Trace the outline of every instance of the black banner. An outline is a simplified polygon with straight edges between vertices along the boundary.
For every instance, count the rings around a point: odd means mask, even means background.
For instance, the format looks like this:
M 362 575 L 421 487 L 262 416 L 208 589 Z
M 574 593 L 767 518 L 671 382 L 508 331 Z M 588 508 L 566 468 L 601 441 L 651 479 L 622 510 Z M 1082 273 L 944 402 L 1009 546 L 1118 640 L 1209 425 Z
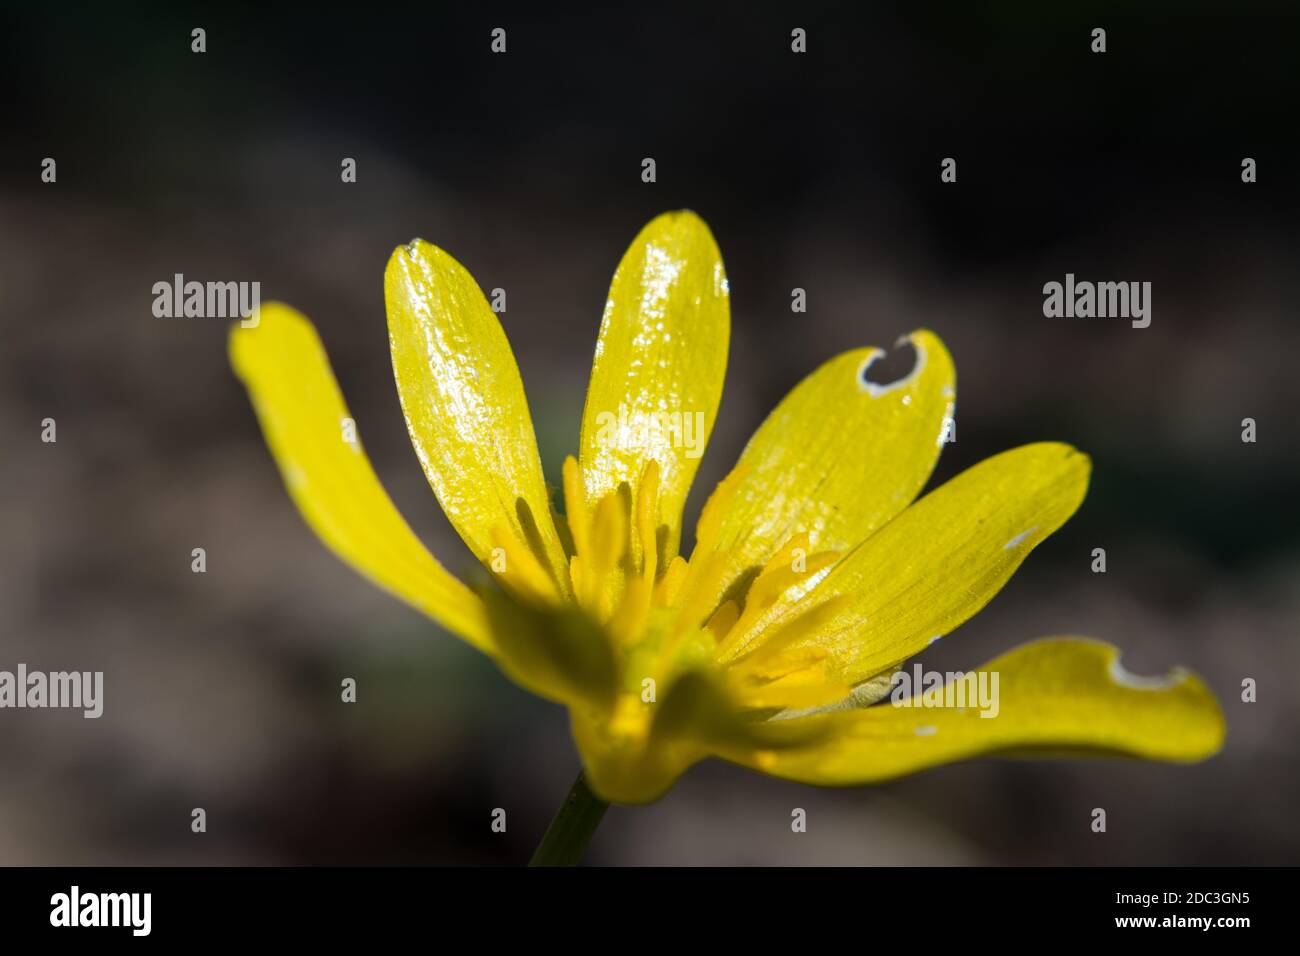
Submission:
M 494 946 L 512 933 L 530 945 L 551 946 L 562 933 L 609 942 L 611 931 L 650 946 L 669 945 L 675 935 L 723 932 L 738 939 L 793 934 L 819 946 L 849 936 L 885 934 L 900 943 L 950 931 L 970 940 L 1108 937 L 1153 940 L 1197 934 L 1230 943 L 1238 934 L 1280 929 L 1294 874 L 1286 869 L 1171 868 L 1111 869 L 609 869 L 537 870 L 492 868 L 282 869 L 45 868 L 0 870 L 0 913 L 9 940 L 75 938 L 80 944 L 142 939 L 172 943 L 266 941 L 339 943 L 418 934 L 443 942 L 488 931 Z

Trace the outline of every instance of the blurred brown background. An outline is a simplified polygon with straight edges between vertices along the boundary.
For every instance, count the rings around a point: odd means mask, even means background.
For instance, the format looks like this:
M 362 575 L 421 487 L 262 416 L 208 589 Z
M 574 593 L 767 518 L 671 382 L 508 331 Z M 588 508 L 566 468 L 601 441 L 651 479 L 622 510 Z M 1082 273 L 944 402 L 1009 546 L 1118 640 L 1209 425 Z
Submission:
M 390 249 L 418 234 L 451 250 L 486 288 L 508 289 L 504 324 L 523 371 L 550 480 L 573 448 L 601 309 L 612 269 L 637 229 L 659 211 L 689 205 L 713 226 L 732 282 L 733 350 L 722 409 L 687 519 L 780 395 L 832 353 L 928 325 L 947 340 L 959 370 L 959 441 L 945 450 L 936 481 L 1014 443 L 1069 440 L 1094 456 L 1095 482 L 1080 514 L 1038 550 L 990 607 L 922 662 L 959 670 L 1036 636 L 1078 632 L 1116 642 L 1138 674 L 1191 665 L 1220 693 L 1231 729 L 1224 754 L 1194 768 L 1114 761 L 965 763 L 872 789 L 821 792 L 718 764 L 698 766 L 653 807 L 611 810 L 590 851 L 593 862 L 627 864 L 1298 863 L 1297 671 L 1300 576 L 1297 326 L 1296 20 L 1263 10 L 1189 17 L 1158 5 L 1142 20 L 1105 6 L 1063 14 L 1017 3 L 908 13 L 814 4 L 569 15 L 425 5 L 339 12 L 157 6 L 6 12 L 2 79 L 15 95 L 0 153 L 0 666 L 105 671 L 105 713 L 0 711 L 0 862 L 9 864 L 206 863 L 511 863 L 525 861 L 579 766 L 562 712 L 516 689 L 488 663 L 355 575 L 321 546 L 292 509 L 226 358 L 224 320 L 153 318 L 151 285 L 178 272 L 199 280 L 255 280 L 317 322 L 377 470 L 412 526 L 453 570 L 471 563 L 428 488 L 405 433 L 388 359 L 381 279 Z M 1064 277 L 1153 282 L 1153 324 L 1043 318 L 1041 286 Z M 1109 53 L 1088 53 L 1091 27 L 1107 27 Z M 339 680 L 358 679 L 359 703 L 339 703 Z M 489 54 L 492 27 L 508 29 L 508 54 Z M 1240 183 L 1241 157 L 1258 159 L 1259 183 Z M 808 289 L 808 314 L 789 313 L 792 287 Z M 958 183 L 939 183 L 943 156 L 958 158 Z M 789 52 L 794 26 L 809 30 L 809 53 Z M 1107 808 L 1109 833 L 1089 831 L 1091 808 Z M 190 833 L 190 808 L 207 809 L 208 833 Z M 358 183 L 339 182 L 342 157 L 357 158 Z M 1242 678 L 1258 680 L 1259 703 L 1239 702 Z M 57 184 L 39 182 L 43 157 L 58 159 Z M 808 809 L 808 833 L 789 832 L 794 806 Z M 640 182 L 641 157 L 657 159 L 658 183 Z M 1090 551 L 1107 549 L 1109 573 L 1090 573 Z M 57 419 L 58 444 L 40 443 L 42 418 Z M 207 574 L 190 573 L 191 548 L 207 549 Z M 207 54 L 189 52 L 194 26 L 207 29 Z M 489 830 L 492 808 L 508 810 L 507 834 Z M 1239 440 L 1246 416 L 1258 420 L 1258 443 Z

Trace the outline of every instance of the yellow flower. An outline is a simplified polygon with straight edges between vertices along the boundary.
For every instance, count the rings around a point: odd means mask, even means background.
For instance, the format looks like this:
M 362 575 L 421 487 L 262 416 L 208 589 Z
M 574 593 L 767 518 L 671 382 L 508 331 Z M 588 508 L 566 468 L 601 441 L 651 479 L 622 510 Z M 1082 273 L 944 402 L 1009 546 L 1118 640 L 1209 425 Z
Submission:
M 1063 443 L 1031 444 L 991 457 L 914 502 L 935 464 L 954 410 L 954 365 L 939 338 L 925 330 L 907 336 L 918 357 L 913 371 L 899 382 L 879 386 L 864 374 L 883 351 L 865 347 L 836 356 L 808 376 L 770 414 L 701 511 L 689 560 L 679 553 L 683 506 L 718 407 L 729 346 L 729 289 L 719 251 L 707 226 L 690 211 L 656 217 L 635 239 L 613 277 L 597 344 L 576 457 L 564 462 L 561 516 L 543 477 L 521 377 L 501 327 L 472 276 L 445 251 L 419 240 L 395 250 L 386 269 L 385 288 L 393 369 L 409 432 L 427 478 L 453 526 L 500 585 L 475 592 L 447 572 L 421 544 L 385 494 L 360 446 L 341 424 L 349 415 L 316 332 L 304 317 L 281 303 L 263 306 L 257 326 L 232 330 L 231 353 L 293 500 L 323 541 L 358 571 L 488 655 L 519 685 L 566 706 L 591 787 L 603 798 L 632 804 L 656 799 L 691 764 L 713 755 L 784 778 L 822 785 L 862 785 L 978 754 L 1086 750 L 1184 762 L 1203 759 L 1220 748 L 1225 726 L 1215 698 L 1199 678 L 1181 669 L 1162 679 L 1135 678 L 1120 667 L 1114 647 L 1087 639 L 1053 637 L 1021 646 L 979 669 L 998 678 L 996 708 L 940 706 L 942 695 L 886 701 L 897 666 L 974 615 L 994 596 L 1032 549 L 1067 520 L 1085 496 L 1089 458 Z

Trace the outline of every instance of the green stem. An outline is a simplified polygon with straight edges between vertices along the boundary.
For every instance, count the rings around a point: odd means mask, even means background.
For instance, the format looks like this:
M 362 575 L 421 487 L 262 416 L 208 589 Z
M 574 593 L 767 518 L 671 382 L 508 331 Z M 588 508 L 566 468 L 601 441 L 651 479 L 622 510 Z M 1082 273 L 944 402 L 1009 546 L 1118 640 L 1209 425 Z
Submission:
M 528 866 L 572 866 L 580 863 L 586 847 L 601 821 L 609 805 L 594 794 L 586 784 L 584 774 L 580 771 L 564 802 L 558 810 L 532 857 Z

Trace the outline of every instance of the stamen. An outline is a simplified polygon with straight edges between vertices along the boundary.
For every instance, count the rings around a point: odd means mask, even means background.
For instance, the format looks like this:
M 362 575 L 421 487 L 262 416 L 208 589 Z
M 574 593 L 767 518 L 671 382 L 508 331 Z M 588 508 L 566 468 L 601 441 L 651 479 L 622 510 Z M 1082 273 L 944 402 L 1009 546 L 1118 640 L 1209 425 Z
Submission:
M 525 545 L 504 525 L 494 525 L 490 531 L 494 544 L 504 552 L 504 568 L 499 571 L 492 568 L 510 589 L 548 603 L 557 602 L 561 596 L 555 580 L 536 558 L 530 549 Z
M 653 587 L 652 582 L 643 577 L 634 577 L 627 581 L 619 607 L 609 622 L 609 629 L 621 647 L 635 643 L 644 633 L 646 616 L 650 606 Z
M 799 534 L 791 538 L 751 584 L 745 598 L 744 608 L 739 620 L 718 648 L 719 660 L 749 645 L 747 637 L 780 617 L 782 613 L 796 607 L 812 584 L 825 571 L 836 563 L 843 554 L 838 551 L 824 551 L 807 556 L 801 563 L 802 570 L 797 570 L 793 557 L 796 548 L 807 545 L 810 537 L 806 534 Z M 777 612 L 771 611 L 779 602 L 783 605 Z
M 645 466 L 639 486 L 636 507 L 636 533 L 639 540 L 641 556 L 641 573 L 643 578 L 653 584 L 657 570 L 658 555 L 657 530 L 659 487 L 659 467 L 657 461 L 651 459 Z
M 661 670 L 666 670 L 672 662 L 684 635 L 699 628 L 712 608 L 720 581 L 726 567 L 726 554 L 719 552 L 713 552 L 703 557 L 699 567 L 693 567 L 685 587 L 681 589 L 676 619 L 660 650 L 659 663 Z
M 655 589 L 655 603 L 661 606 L 675 606 L 682 587 L 690 571 L 690 564 L 686 559 L 678 555 L 671 560 L 664 574 L 660 579 Z
M 726 554 L 719 552 L 714 552 L 705 556 L 698 563 L 692 562 L 692 570 L 696 572 L 690 575 L 687 586 L 683 588 L 679 598 L 679 621 L 674 630 L 677 634 L 700 625 L 713 608 L 721 578 L 726 568 Z
M 629 496 L 626 483 L 618 489 L 606 495 L 597 503 L 591 526 L 587 548 L 578 554 L 581 567 L 582 590 L 579 596 L 580 603 L 600 621 L 607 622 L 618 607 L 627 583 L 629 539 Z
M 586 509 L 582 470 L 576 459 L 570 455 L 565 460 L 562 471 L 562 480 L 566 519 L 572 536 L 575 554 L 584 555 L 588 549 L 590 522 Z
M 615 491 L 606 495 L 598 502 L 592 524 L 589 565 L 599 576 L 614 568 L 625 553 L 627 541 L 627 516 L 619 493 Z

